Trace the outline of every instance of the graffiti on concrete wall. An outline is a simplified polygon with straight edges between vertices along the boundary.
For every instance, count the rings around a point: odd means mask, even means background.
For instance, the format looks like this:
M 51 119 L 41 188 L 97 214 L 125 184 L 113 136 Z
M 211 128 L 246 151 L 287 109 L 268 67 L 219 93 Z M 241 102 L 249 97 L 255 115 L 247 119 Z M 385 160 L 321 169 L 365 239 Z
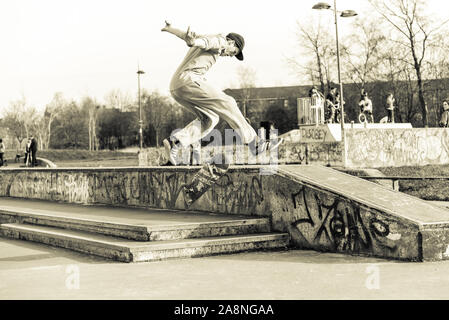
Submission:
M 26 198 L 37 199 L 60 201 L 66 201 L 76 203 L 88 203 L 88 182 L 87 178 L 84 174 L 80 174 L 69 172 L 44 172 L 22 171 L 9 174 L 2 174 L 0 177 L 0 196 L 10 196 Z
M 233 213 L 256 214 L 257 206 L 261 205 L 264 199 L 262 180 L 260 176 L 254 175 L 246 179 L 239 174 L 235 173 L 236 174 L 227 174 L 214 185 L 211 189 L 211 202 L 214 207 L 218 208 L 220 212 L 227 213 Z
M 445 164 L 449 162 L 449 129 L 435 128 L 414 128 L 412 129 L 355 129 L 347 130 L 346 134 L 347 150 L 347 166 L 352 167 L 372 167 L 395 166 L 406 166 L 436 164 Z
M 193 176 L 196 171 L 178 171 L 174 172 L 159 170 L 148 170 L 122 171 L 118 170 L 108 171 L 61 171 L 23 171 L 0 175 L 0 196 L 48 200 L 87 204 L 96 203 L 115 205 L 128 205 L 145 207 L 185 209 L 186 205 L 184 198 L 183 187 Z M 238 173 L 228 173 L 212 188 L 194 208 L 200 210 L 214 211 L 230 213 L 254 214 L 255 208 L 263 202 L 262 179 L 258 174 L 249 179 Z
M 341 164 L 342 160 L 341 143 L 290 143 L 279 146 L 279 163 L 317 164 L 328 165 L 337 165 Z
M 183 187 L 193 176 L 195 172 L 169 172 L 160 170 L 150 171 L 90 173 L 89 178 L 89 195 L 92 202 L 162 208 L 170 208 L 185 209 L 186 205 L 184 198 Z M 241 213 L 246 214 L 253 211 L 264 199 L 262 188 L 262 181 L 258 174 L 249 179 L 236 173 L 228 173 L 221 179 L 192 208 L 200 210 L 214 211 L 226 213 Z
M 396 255 L 401 237 L 397 223 L 379 215 L 357 204 L 340 197 L 313 189 L 306 186 L 301 186 L 298 191 L 293 193 L 284 191 L 282 205 L 283 218 L 285 225 L 288 221 L 288 229 L 294 242 L 301 247 L 338 252 L 381 254 Z
M 177 201 L 182 191 L 182 187 L 185 183 L 187 174 L 178 172 L 149 171 L 129 172 L 123 172 L 113 171 L 115 172 L 93 173 L 89 174 L 89 195 L 93 202 L 112 204 L 128 205 L 145 206 L 163 208 L 174 208 Z
M 158 166 L 163 164 L 167 162 L 169 160 L 168 159 L 165 154 L 164 148 L 157 148 L 154 147 L 150 148 L 146 148 L 139 152 L 138 157 L 139 162 L 139 166 Z
M 284 143 L 279 148 L 277 154 L 267 156 L 266 159 L 260 157 L 257 159 L 251 156 L 246 147 L 233 147 L 219 148 L 203 147 L 201 151 L 201 158 L 203 162 L 207 162 L 219 153 L 226 154 L 227 162 L 239 164 L 255 164 L 257 160 L 259 164 L 273 162 L 269 157 L 273 156 L 277 158 L 276 163 L 297 163 L 301 164 L 316 163 L 325 165 L 329 164 L 334 165 L 341 165 L 342 159 L 342 149 L 340 143 L 325 143 L 315 142 L 313 143 Z M 163 155 L 162 151 L 156 148 L 150 148 L 142 151 L 139 155 L 139 166 L 157 166 L 168 161 L 163 159 Z
M 117 171 L 107 172 L 77 171 L 70 172 L 62 171 L 24 171 L 7 174 L 6 172 L 0 176 L 0 196 L 17 197 L 88 204 L 95 203 L 130 205 L 146 205 L 156 207 L 173 208 L 182 190 L 182 185 L 186 180 L 186 174 L 179 173 L 151 172 L 123 172 Z

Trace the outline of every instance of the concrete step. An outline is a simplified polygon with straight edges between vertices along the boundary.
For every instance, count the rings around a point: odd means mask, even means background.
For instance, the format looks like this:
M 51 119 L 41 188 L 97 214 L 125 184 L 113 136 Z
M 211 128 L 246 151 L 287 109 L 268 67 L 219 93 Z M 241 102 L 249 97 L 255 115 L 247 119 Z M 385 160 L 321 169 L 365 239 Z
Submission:
M 216 215 L 212 221 L 188 222 L 184 222 L 184 220 L 160 222 L 152 224 L 152 215 L 148 214 L 145 216 L 149 219 L 142 219 L 142 221 L 132 220 L 133 224 L 129 223 L 117 222 L 124 219 L 117 219 L 117 217 L 107 217 L 108 219 L 99 220 L 94 217 L 89 218 L 85 215 L 78 216 L 74 213 L 70 216 L 64 215 L 60 212 L 29 209 L 25 209 L 0 207 L 0 223 L 18 223 L 63 228 L 61 229 L 84 231 L 111 236 L 140 241 L 151 241 L 174 240 L 205 237 L 231 235 L 270 232 L 270 220 L 267 218 L 240 218 L 232 217 L 232 219 L 225 216 L 220 220 Z M 191 217 L 195 217 L 195 213 L 191 213 Z M 184 211 L 182 215 L 188 215 Z
M 150 242 L 133 241 L 102 235 L 94 234 L 89 232 L 60 229 L 52 227 L 14 223 L 0 225 L 0 235 L 5 237 L 32 241 L 94 255 L 124 262 L 138 262 L 163 260 L 173 258 L 180 258 L 195 257 L 262 249 L 276 249 L 287 248 L 290 236 L 286 233 L 267 233 L 247 235 L 238 235 L 177 240 Z

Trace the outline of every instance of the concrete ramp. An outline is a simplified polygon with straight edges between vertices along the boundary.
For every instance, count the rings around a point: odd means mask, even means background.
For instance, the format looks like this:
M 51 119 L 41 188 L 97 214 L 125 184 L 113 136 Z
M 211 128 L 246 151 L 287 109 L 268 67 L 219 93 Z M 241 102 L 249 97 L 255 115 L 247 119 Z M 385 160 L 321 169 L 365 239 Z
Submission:
M 444 209 L 440 210 L 436 209 L 434 204 L 406 194 L 389 189 L 375 183 L 325 167 L 311 166 L 303 166 L 299 169 L 294 167 L 282 166 L 278 174 L 287 177 L 314 185 L 319 188 L 331 191 L 352 199 L 371 208 L 376 209 L 395 216 L 401 220 L 415 222 L 423 225 L 432 224 L 436 224 L 449 225 L 449 210 Z
M 294 204 L 291 212 L 286 213 L 282 220 L 288 219 L 287 227 L 292 237 L 292 241 L 299 247 L 355 254 L 362 254 L 418 261 L 433 260 L 441 260 L 449 258 L 449 210 L 422 200 L 329 168 L 314 166 L 303 166 L 299 167 L 283 166 L 279 170 L 277 175 L 285 179 L 286 187 L 279 185 L 278 190 L 291 189 L 291 200 Z
M 199 167 L 68 168 L 5 169 L 0 173 L 0 197 L 34 199 L 88 205 L 102 204 L 111 206 L 201 211 L 217 214 L 250 216 L 270 219 L 272 231 L 290 233 L 290 244 L 297 248 L 309 249 L 416 261 L 439 260 L 449 259 L 449 210 L 408 195 L 387 188 L 372 182 L 325 167 L 313 165 L 291 165 L 267 166 L 253 165 L 249 166 L 232 166 L 226 175 L 221 179 L 191 207 L 187 209 L 182 186 L 190 182 Z

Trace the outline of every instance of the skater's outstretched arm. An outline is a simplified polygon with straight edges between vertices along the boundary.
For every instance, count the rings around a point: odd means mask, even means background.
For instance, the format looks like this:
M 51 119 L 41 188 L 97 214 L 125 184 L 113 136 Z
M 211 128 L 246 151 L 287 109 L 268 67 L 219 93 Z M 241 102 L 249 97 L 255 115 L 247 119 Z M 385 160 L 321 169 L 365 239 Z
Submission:
M 187 31 L 183 31 L 179 29 L 172 27 L 171 23 L 167 21 L 165 21 L 165 27 L 162 28 L 161 31 L 169 32 L 170 33 L 185 41 L 189 47 L 193 46 L 195 41 L 194 42 L 195 38 L 196 37 L 194 33 L 190 31 L 190 27 L 187 28 Z
M 231 56 L 236 55 L 239 51 L 235 44 L 234 40 L 231 40 L 221 35 L 198 35 L 190 30 L 190 27 L 188 27 L 186 32 L 179 29 L 172 27 L 168 21 L 165 21 L 165 26 L 160 30 L 173 34 L 179 38 L 185 41 L 189 47 L 198 47 L 204 50 L 211 51 L 218 53 L 224 56 Z

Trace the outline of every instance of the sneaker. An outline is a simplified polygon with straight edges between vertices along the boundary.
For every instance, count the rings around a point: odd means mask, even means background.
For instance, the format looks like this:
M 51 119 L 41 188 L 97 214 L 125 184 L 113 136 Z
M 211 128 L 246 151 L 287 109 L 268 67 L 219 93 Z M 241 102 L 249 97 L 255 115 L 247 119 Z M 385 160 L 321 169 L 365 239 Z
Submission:
M 176 143 L 172 141 L 169 139 L 165 139 L 164 138 L 163 143 L 165 150 L 166 155 L 169 161 L 168 162 L 175 166 L 178 164 L 177 160 L 180 146 L 179 147 L 179 143 Z

